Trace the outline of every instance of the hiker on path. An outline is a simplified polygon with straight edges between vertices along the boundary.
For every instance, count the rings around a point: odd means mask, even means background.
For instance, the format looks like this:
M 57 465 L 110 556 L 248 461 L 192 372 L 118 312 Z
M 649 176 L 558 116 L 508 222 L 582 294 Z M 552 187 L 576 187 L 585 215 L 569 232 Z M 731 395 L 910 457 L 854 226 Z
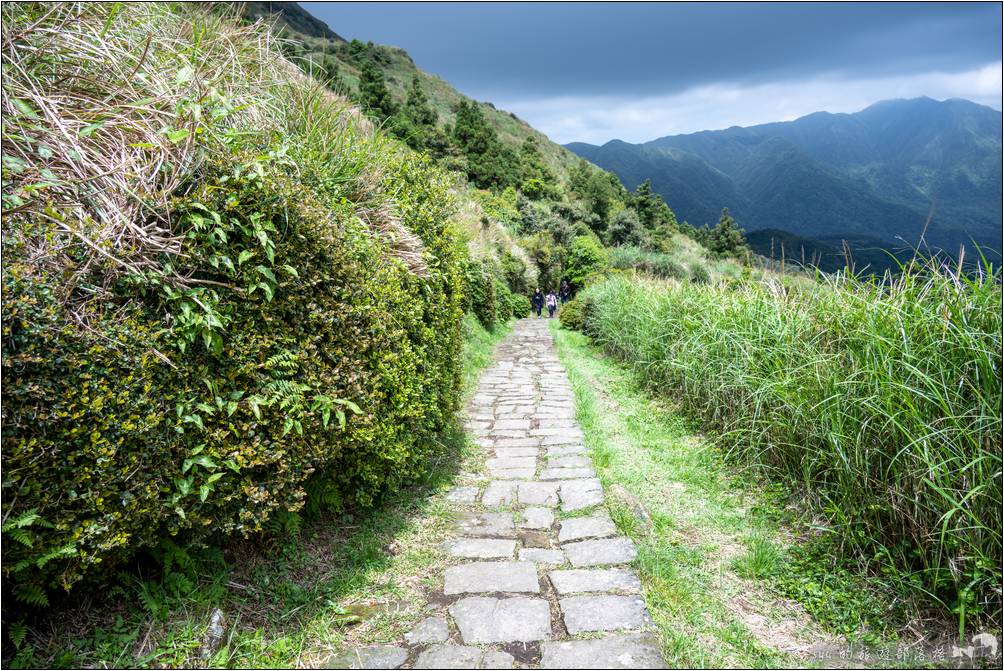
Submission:
M 544 304 L 544 296 L 540 289 L 541 288 L 537 288 L 531 299 L 532 307 L 538 318 L 541 316 L 541 312 L 543 308 Z
M 549 315 L 549 318 L 553 318 L 558 304 L 558 300 L 553 290 L 551 290 L 548 294 L 546 298 L 546 303 Z
M 559 293 L 561 304 L 567 303 L 571 296 L 571 288 L 567 280 L 563 280 L 560 288 Z

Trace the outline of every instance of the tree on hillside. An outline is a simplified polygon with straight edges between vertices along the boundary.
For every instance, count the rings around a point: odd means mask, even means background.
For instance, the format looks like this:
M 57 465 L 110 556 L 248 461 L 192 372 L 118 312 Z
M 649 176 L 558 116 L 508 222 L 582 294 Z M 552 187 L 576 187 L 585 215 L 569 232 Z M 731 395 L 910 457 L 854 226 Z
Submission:
M 431 106 L 417 75 L 414 75 L 412 79 L 407 98 L 404 108 L 404 112 L 415 125 L 424 127 L 433 126 L 438 123 L 438 114 Z
M 537 269 L 538 285 L 546 291 L 549 288 L 557 288 L 560 282 L 562 268 L 566 250 L 556 242 L 552 234 L 548 231 L 540 231 L 527 238 L 523 241 L 522 246 Z
M 679 228 L 675 215 L 659 194 L 653 192 L 650 180 L 645 180 L 636 189 L 634 193 L 629 195 L 629 204 L 635 210 L 642 225 L 649 235 L 650 239 L 650 244 L 654 249 L 661 250 L 665 244 Z
M 630 208 L 624 208 L 616 213 L 611 219 L 606 231 L 607 237 L 607 244 L 614 246 L 629 245 L 642 247 L 646 246 L 647 238 L 646 232 L 636 211 Z
M 392 117 L 398 109 L 387 87 L 382 71 L 369 59 L 363 61 L 360 74 L 358 102 L 368 114 L 382 120 Z
M 723 208 L 722 214 L 717 225 L 707 235 L 705 245 L 713 255 L 720 258 L 727 257 L 734 257 L 746 260 L 750 252 L 742 230 L 736 224 L 729 212 L 728 208 Z
M 588 205 L 591 211 L 599 217 L 602 221 L 606 222 L 611 211 L 614 202 L 618 201 L 623 188 L 616 176 L 592 166 L 582 158 L 577 165 L 570 171 L 570 186 L 573 192 Z
M 412 80 L 405 103 L 394 118 L 393 129 L 394 133 L 408 144 L 412 148 L 420 151 L 430 149 L 435 155 L 446 140 L 438 128 L 438 114 L 431 106 L 416 74 Z
M 520 190 L 529 198 L 536 200 L 546 197 L 555 198 L 557 194 L 556 179 L 553 173 L 543 160 L 536 141 L 531 135 L 524 140 L 519 153 L 519 159 L 522 176 Z
M 498 139 L 496 131 L 489 125 L 480 104 L 465 100 L 460 102 L 456 109 L 456 119 L 453 129 L 453 139 L 461 153 L 465 158 L 468 177 L 474 184 L 482 188 L 496 188 L 501 189 L 507 186 L 518 186 L 520 177 L 519 163 L 515 154 Z
M 609 268 L 609 258 L 606 250 L 594 235 L 576 237 L 569 247 L 565 267 L 565 275 L 574 287 L 581 288 L 591 279 Z

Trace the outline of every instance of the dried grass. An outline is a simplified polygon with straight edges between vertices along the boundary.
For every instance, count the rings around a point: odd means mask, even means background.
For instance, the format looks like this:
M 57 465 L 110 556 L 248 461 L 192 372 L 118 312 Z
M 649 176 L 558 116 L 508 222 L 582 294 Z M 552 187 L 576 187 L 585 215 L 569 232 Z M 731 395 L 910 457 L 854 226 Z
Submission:
M 365 131 L 372 129 L 337 96 L 322 89 L 281 56 L 276 39 L 265 22 L 244 25 L 197 7 L 184 14 L 156 4 L 8 3 L 3 6 L 3 136 L 5 201 L 13 206 L 3 213 L 4 235 L 18 234 L 14 221 L 49 220 L 60 233 L 55 239 L 25 239 L 32 261 L 68 265 L 67 251 L 85 249 L 77 272 L 86 272 L 93 263 L 102 262 L 112 270 L 135 272 L 155 264 L 159 254 L 180 254 L 182 243 L 172 229 L 170 200 L 198 171 L 217 140 L 216 133 L 226 129 L 253 132 L 275 129 L 296 114 L 294 101 L 307 97 L 323 101 L 326 112 Z M 213 110 L 230 112 L 209 124 Z

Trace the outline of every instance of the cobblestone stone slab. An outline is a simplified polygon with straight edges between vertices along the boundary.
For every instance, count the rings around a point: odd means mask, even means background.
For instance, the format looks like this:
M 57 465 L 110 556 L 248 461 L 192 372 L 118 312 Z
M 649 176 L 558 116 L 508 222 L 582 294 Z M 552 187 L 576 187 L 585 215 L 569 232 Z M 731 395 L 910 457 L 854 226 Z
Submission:
M 666 669 L 660 652 L 658 642 L 648 635 L 629 634 L 608 636 L 597 639 L 541 643 L 542 656 L 540 665 L 542 669 Z
M 511 514 L 505 513 L 492 513 L 466 513 L 461 516 L 456 525 L 459 535 L 471 537 L 492 537 L 511 538 L 515 537 L 515 529 Z
M 482 504 L 488 507 L 496 507 L 506 505 L 511 505 L 515 499 L 517 485 L 517 481 L 492 481 L 486 488 L 482 496 Z
M 523 469 L 505 469 L 495 470 L 490 473 L 495 477 L 501 479 L 520 479 L 524 480 L 533 479 L 536 468 L 525 468 Z
M 644 600 L 638 596 L 601 595 L 603 596 L 583 596 L 567 597 L 560 600 L 559 604 L 565 626 L 570 635 L 588 632 L 597 632 L 623 630 L 639 630 L 652 623 L 645 606 Z
M 553 511 L 545 507 L 529 507 L 523 510 L 522 517 L 519 526 L 526 529 L 548 529 L 553 525 L 555 517 Z
M 399 667 L 407 660 L 408 654 L 407 650 L 403 648 L 390 646 L 369 646 L 361 648 L 351 649 L 332 656 L 322 668 L 335 669 L 395 669 Z
M 592 592 L 627 592 L 634 593 L 640 591 L 640 581 L 632 571 L 615 567 L 614 569 L 576 569 L 551 571 L 549 575 L 551 582 L 558 594 L 563 595 Z
M 476 502 L 479 491 L 479 487 L 457 487 L 450 490 L 446 496 L 447 500 L 454 503 L 471 504 Z
M 569 455 L 565 456 L 548 458 L 547 468 L 592 468 L 592 461 L 587 457 L 580 455 Z
M 501 458 L 525 458 L 527 457 L 535 459 L 539 453 L 539 449 L 535 447 L 518 447 L 506 448 L 496 446 L 494 449 L 496 457 Z
M 524 548 L 519 551 L 518 559 L 522 562 L 531 562 L 539 564 L 560 565 L 566 562 L 564 554 L 561 550 L 553 549 L 531 548 Z
M 455 557 L 479 559 L 491 559 L 498 558 L 511 559 L 515 553 L 516 545 L 516 540 L 484 538 L 459 538 L 445 542 L 445 548 L 450 555 Z
M 627 563 L 633 561 L 637 553 L 633 543 L 630 539 L 622 537 L 588 540 L 564 544 L 562 547 L 574 567 L 581 567 Z
M 532 593 L 539 593 L 539 583 L 537 573 L 533 564 L 522 561 L 515 562 L 475 562 L 448 568 L 445 573 L 444 595 L 471 593 L 515 592 Z
M 562 482 L 560 488 L 561 507 L 563 511 L 575 511 L 601 504 L 603 500 L 603 493 L 602 486 L 598 479 L 590 479 L 586 480 L 571 480 Z
M 532 455 L 528 457 L 501 457 L 491 458 L 486 461 L 487 468 L 491 471 L 529 468 L 536 470 L 536 455 Z
M 411 645 L 438 643 L 445 642 L 449 636 L 447 620 L 442 617 L 429 617 L 419 622 L 412 630 L 405 634 L 405 640 Z
M 599 538 L 613 535 L 617 533 L 617 528 L 606 513 L 584 517 L 572 518 L 561 520 L 558 536 L 559 542 L 563 543 L 588 538 Z
M 521 482 L 518 485 L 518 502 L 522 505 L 545 506 L 557 506 L 559 501 L 558 483 L 553 483 L 533 481 Z
M 448 609 L 460 631 L 464 643 L 501 643 L 541 641 L 551 639 L 550 607 L 547 601 L 537 598 L 516 597 L 502 599 L 490 597 L 468 597 L 458 601 Z
M 549 458 L 558 458 L 571 455 L 581 455 L 586 453 L 586 447 L 579 445 L 569 445 L 565 446 L 548 447 L 546 453 Z
M 578 468 L 552 468 L 548 467 L 543 469 L 540 475 L 541 480 L 578 479 L 594 478 L 596 474 L 592 467 Z

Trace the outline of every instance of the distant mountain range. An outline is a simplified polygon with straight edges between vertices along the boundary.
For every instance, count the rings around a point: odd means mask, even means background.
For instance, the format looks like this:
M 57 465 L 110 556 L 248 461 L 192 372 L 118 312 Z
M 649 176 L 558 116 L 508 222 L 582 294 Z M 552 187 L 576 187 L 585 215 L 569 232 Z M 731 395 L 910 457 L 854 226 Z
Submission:
M 629 189 L 650 178 L 654 190 L 665 198 L 680 219 L 695 225 L 714 225 L 725 206 L 748 232 L 755 249 L 764 254 L 772 244 L 777 257 L 781 241 L 793 244 L 807 245 L 820 254 L 838 253 L 845 240 L 867 260 L 885 257 L 873 253 L 877 248 L 899 250 L 917 245 L 923 232 L 926 245 L 954 254 L 971 240 L 1000 259 L 1002 228 L 1002 113 L 960 98 L 940 101 L 922 99 L 882 101 L 854 114 L 815 113 L 792 121 L 664 137 L 640 145 L 614 140 L 601 146 L 582 143 L 566 144 L 571 151 L 618 175 Z

